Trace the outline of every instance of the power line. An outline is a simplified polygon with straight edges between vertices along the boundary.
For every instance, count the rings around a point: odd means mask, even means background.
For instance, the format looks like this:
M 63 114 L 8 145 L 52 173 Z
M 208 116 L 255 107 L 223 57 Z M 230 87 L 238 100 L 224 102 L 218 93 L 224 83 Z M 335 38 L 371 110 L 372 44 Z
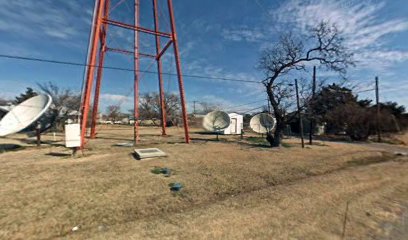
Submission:
M 401 86 L 403 87 L 395 88 L 390 88 L 382 90 L 383 93 L 385 93 L 397 91 L 402 91 L 407 89 L 407 86 Z
M 362 93 L 376 90 L 374 88 L 372 89 L 368 89 L 355 92 L 356 93 Z
M 243 104 L 230 107 L 228 108 L 231 109 L 235 109 L 235 108 L 244 106 L 249 105 L 256 103 L 265 101 L 266 100 L 268 99 L 264 99 L 262 100 L 255 101 L 253 102 L 245 103 Z
M 73 62 L 57 60 L 53 60 L 41 58 L 27 57 L 12 55 L 0 54 L 0 58 L 4 58 L 20 60 L 31 61 L 46 63 L 75 66 L 84 67 L 91 66 L 96 67 L 100 67 L 97 65 L 91 65 L 77 62 Z M 222 77 L 216 77 L 200 75 L 188 74 L 183 74 L 182 76 L 191 78 L 204 79 L 216 80 L 223 81 L 243 82 L 261 84 L 263 83 L 258 81 L 252 80 L 242 79 Z M 134 69 L 109 66 L 104 66 L 101 68 L 112 70 L 131 72 L 134 72 Z M 143 70 L 138 71 L 142 73 L 153 74 L 157 74 L 157 71 Z M 177 73 L 162 72 L 163 75 L 173 76 L 177 76 Z M 362 93 L 376 90 L 374 89 L 367 89 L 365 90 L 358 91 L 354 93 Z M 394 91 L 399 89 L 391 89 Z
M 243 114 L 256 110 L 261 109 L 265 106 L 261 106 L 261 107 L 254 108 L 244 112 L 243 113 Z
M 0 58 L 4 58 L 21 60 L 41 62 L 44 63 L 49 63 L 65 65 L 77 66 L 81 66 L 81 67 L 85 66 L 100 67 L 97 65 L 92 65 L 75 62 L 71 62 L 58 60 L 54 60 L 39 58 L 27 57 L 12 55 L 0 54 Z M 182 76 L 191 78 L 204 79 L 208 79 L 224 81 L 245 82 L 251 83 L 262 84 L 262 82 L 252 80 L 221 77 L 217 77 L 198 75 L 187 74 L 183 74 Z M 104 66 L 101 68 L 105 69 L 116 70 L 121 71 L 134 72 L 134 69 L 117 67 L 108 66 Z M 155 71 L 141 70 L 138 71 L 141 72 L 151 74 L 157 74 L 157 72 Z M 173 73 L 164 72 L 163 75 L 166 75 L 177 76 L 177 74 Z
M 224 107 L 230 109 L 235 109 L 239 107 L 250 105 L 256 103 L 262 102 L 268 99 L 264 99 L 262 100 L 255 101 L 251 102 L 248 102 L 243 104 L 230 106 Z M 202 103 L 199 101 L 191 101 L 189 102 L 194 104 L 197 103 Z

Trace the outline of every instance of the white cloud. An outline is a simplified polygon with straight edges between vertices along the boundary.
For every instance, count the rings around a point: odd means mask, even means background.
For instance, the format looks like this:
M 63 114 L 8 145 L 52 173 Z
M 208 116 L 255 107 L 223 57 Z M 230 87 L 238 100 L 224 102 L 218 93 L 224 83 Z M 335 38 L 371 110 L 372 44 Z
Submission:
M 103 101 L 114 103 L 112 104 L 117 104 L 128 101 L 131 101 L 132 99 L 131 97 L 123 95 L 115 94 L 103 93 L 105 94 L 101 94 L 101 100 L 105 100 Z
M 14 1 L 0 1 L 0 16 L 2 16 L 0 22 L 0 30 L 8 33 L 33 38 L 31 37 L 41 38 L 45 36 L 59 39 L 66 40 L 79 35 L 81 32 L 77 30 L 85 23 L 82 21 L 78 21 L 79 18 L 85 21 L 84 15 L 88 15 L 87 10 L 77 1 L 72 0 L 68 1 L 61 1 L 56 4 L 54 1 L 47 0 L 37 1 L 16 0 Z M 83 14 L 77 10 L 83 10 L 84 10 Z M 90 18 L 85 20 L 90 23 Z
M 222 110 L 226 107 L 234 105 L 233 104 L 231 101 L 219 96 L 213 95 L 203 95 L 205 96 L 201 96 L 200 99 L 201 102 L 206 102 L 214 104 L 216 104 L 218 108 L 218 110 Z
M 133 94 L 132 94 L 128 96 L 119 94 L 104 93 L 100 95 L 100 108 L 99 108 L 101 112 L 105 112 L 106 108 L 111 105 L 114 105 L 119 106 L 122 112 L 127 112 L 128 110 L 133 108 Z
M 385 2 L 380 2 L 366 1 L 362 3 L 357 3 L 345 4 L 351 1 L 316 0 L 300 1 L 292 0 L 284 3 L 278 10 L 271 12 L 280 23 L 287 27 L 287 24 L 292 24 L 297 29 L 304 32 L 311 27 L 315 26 L 319 21 L 328 21 L 336 24 L 343 33 L 347 45 L 355 54 L 358 68 L 366 68 L 377 71 L 386 69 L 396 63 L 403 62 L 408 60 L 408 51 L 390 49 L 387 45 L 386 38 L 393 34 L 402 32 L 408 30 L 408 23 L 407 19 L 400 19 L 380 20 L 379 11 L 385 7 Z
M 407 60 L 408 60 L 408 51 L 398 51 L 388 50 L 380 51 L 382 50 L 377 50 L 375 51 L 362 51 L 355 55 L 355 59 L 359 64 L 359 66 L 364 67 L 371 69 L 377 70 L 386 70 L 387 68 L 392 66 L 397 63 L 403 62 Z
M 259 29 L 255 28 L 250 28 L 246 26 L 243 26 L 238 28 L 232 29 L 224 29 L 222 32 L 222 37 L 225 39 L 240 42 L 238 41 L 253 42 L 258 42 L 264 39 L 265 37 L 264 33 Z
M 222 67 L 213 65 L 203 60 L 195 60 L 184 63 L 183 67 L 185 74 L 191 75 L 206 76 L 211 77 L 207 79 L 200 79 L 200 81 L 205 81 L 210 84 L 214 84 L 212 87 L 213 90 L 219 88 L 225 89 L 225 94 L 230 94 L 231 96 L 235 96 L 239 95 L 240 98 L 245 97 L 256 96 L 260 94 L 264 94 L 264 87 L 261 83 L 260 77 L 253 73 L 241 72 L 232 72 L 227 70 Z M 226 79 L 237 80 L 239 81 L 230 81 Z M 221 79 L 211 79 L 213 78 L 223 78 Z M 258 84 L 253 82 L 260 82 Z

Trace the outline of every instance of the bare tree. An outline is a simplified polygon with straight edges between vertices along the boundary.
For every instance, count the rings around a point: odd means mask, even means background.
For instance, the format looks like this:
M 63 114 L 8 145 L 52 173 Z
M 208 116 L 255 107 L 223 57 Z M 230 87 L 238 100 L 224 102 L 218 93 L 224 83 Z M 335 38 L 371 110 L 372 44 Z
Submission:
M 344 45 L 344 41 L 339 30 L 335 26 L 325 22 L 321 22 L 314 28 L 310 29 L 309 36 L 295 36 L 291 33 L 283 35 L 278 42 L 271 47 L 263 52 L 259 64 L 259 69 L 264 71 L 266 78 L 263 82 L 277 122 L 275 133 L 268 133 L 267 138 L 273 148 L 280 145 L 282 132 L 286 125 L 286 113 L 287 109 L 294 101 L 287 101 L 293 94 L 293 88 L 290 83 L 294 79 L 289 79 L 288 74 L 293 71 L 305 71 L 307 63 L 311 62 L 325 66 L 328 70 L 332 70 L 344 75 L 348 67 L 353 64 L 352 55 Z
M 141 119 L 145 119 L 152 120 L 154 124 L 158 126 L 160 122 L 161 116 L 161 109 L 160 98 L 159 94 L 155 93 L 146 93 L 141 96 L 140 102 L 140 107 L 139 105 Z M 164 100 L 165 104 L 166 118 L 167 121 L 172 123 L 172 125 L 176 124 L 178 117 L 180 114 L 180 110 L 179 97 L 174 94 L 165 94 L 165 98 Z
M 34 91 L 31 87 L 27 87 L 26 91 L 18 96 L 17 95 L 13 103 L 16 104 L 17 104 L 21 103 L 30 98 L 38 95 L 38 93 Z
M 118 105 L 111 105 L 107 107 L 106 110 L 107 115 L 108 119 L 114 122 L 120 117 L 121 113 L 120 106 Z
M 212 103 L 206 102 L 200 102 L 201 108 L 201 112 L 199 113 L 204 114 L 206 114 L 213 111 L 218 109 L 217 105 Z
M 159 124 L 155 121 L 160 118 L 160 110 L 161 109 L 156 106 L 156 99 L 158 98 L 157 94 L 148 93 L 144 93 L 140 98 L 139 109 L 141 119 L 146 120 L 152 120 L 155 125 Z
M 167 121 L 171 123 L 172 124 L 168 124 L 168 126 L 174 125 L 178 125 L 178 121 L 181 115 L 180 108 L 180 100 L 177 94 L 165 94 L 165 102 L 166 108 L 165 106 L 167 117 Z M 157 105 L 160 106 L 159 96 L 157 99 Z
M 62 129 L 62 127 L 67 119 L 71 116 L 76 116 L 79 114 L 79 110 L 81 102 L 81 96 L 70 89 L 62 89 L 52 82 L 48 82 L 44 84 L 39 83 L 37 84 L 41 91 L 46 94 L 50 95 L 52 99 L 52 104 L 49 111 L 53 118 L 55 118 L 55 124 L 58 129 Z

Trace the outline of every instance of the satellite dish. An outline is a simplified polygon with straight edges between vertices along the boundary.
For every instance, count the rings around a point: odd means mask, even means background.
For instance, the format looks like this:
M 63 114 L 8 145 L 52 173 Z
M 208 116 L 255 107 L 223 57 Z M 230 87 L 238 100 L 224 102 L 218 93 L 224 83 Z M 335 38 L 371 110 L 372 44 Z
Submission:
M 9 106 L 0 106 L 0 112 L 8 113 L 6 112 L 10 111 L 11 107 Z
M 222 111 L 214 111 L 209 113 L 204 117 L 203 122 L 203 128 L 207 130 L 208 131 L 217 132 L 225 129 L 229 127 L 230 123 L 230 118 L 228 114 Z
M 8 108 L 4 106 L 0 106 L 0 121 L 9 111 L 9 109 Z
M 266 133 L 272 131 L 275 127 L 276 123 L 276 119 L 272 116 L 269 114 L 265 113 L 261 113 L 252 117 L 250 121 L 250 125 L 251 129 L 257 133 Z
M 9 112 L 4 116 L 0 122 L 0 136 L 4 136 L 18 132 L 24 129 L 30 125 L 42 116 L 48 109 L 52 102 L 52 98 L 48 95 L 40 95 L 30 98 L 16 106 Z

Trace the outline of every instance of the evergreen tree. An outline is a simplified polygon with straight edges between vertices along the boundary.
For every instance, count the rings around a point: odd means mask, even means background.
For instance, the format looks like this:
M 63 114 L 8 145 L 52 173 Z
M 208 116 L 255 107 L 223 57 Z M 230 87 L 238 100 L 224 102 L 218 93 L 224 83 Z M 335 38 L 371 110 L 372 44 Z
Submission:
M 14 101 L 12 102 L 15 104 L 19 104 L 30 98 L 38 95 L 38 93 L 34 91 L 31 87 L 28 87 L 25 92 L 16 97 Z

